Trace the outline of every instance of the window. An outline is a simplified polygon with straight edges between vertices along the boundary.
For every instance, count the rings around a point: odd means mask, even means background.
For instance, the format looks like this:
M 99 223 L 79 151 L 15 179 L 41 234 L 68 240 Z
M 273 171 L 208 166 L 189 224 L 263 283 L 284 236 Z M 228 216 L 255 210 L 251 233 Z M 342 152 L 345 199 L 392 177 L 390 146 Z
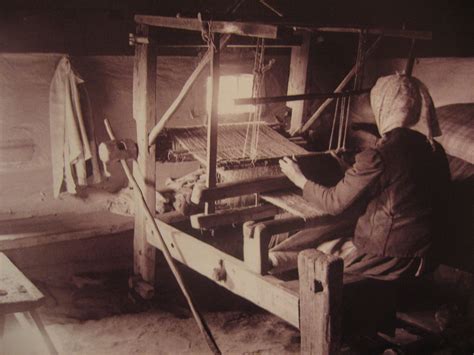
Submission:
M 247 98 L 252 96 L 253 74 L 239 74 L 237 75 L 228 75 L 220 77 L 219 99 L 218 106 L 218 114 L 239 114 L 251 112 L 254 110 L 253 105 L 234 105 L 234 99 L 239 98 Z M 207 92 L 207 111 L 210 112 L 211 95 L 210 86 L 212 78 L 208 77 L 206 90 Z

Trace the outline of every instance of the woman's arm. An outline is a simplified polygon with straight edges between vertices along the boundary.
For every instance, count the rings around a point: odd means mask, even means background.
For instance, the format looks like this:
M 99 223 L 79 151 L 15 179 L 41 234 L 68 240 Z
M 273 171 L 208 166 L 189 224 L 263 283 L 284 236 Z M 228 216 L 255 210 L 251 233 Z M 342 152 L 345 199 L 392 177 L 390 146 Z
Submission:
M 286 157 L 279 162 L 283 173 L 297 186 L 303 190 L 303 197 L 307 200 L 315 204 L 316 207 L 331 215 L 336 215 L 342 212 L 360 197 L 362 193 L 375 184 L 378 180 L 383 171 L 383 162 L 379 153 L 375 150 L 370 149 L 357 154 L 354 166 L 347 170 L 343 178 L 336 186 L 328 188 L 307 180 L 301 172 L 296 162 Z

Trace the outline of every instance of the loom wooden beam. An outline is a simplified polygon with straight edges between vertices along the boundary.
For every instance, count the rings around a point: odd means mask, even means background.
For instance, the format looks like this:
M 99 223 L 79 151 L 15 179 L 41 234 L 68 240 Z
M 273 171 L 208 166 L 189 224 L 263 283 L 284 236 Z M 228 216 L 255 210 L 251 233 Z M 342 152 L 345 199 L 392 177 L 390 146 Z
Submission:
M 361 90 L 357 90 L 340 92 L 324 93 L 313 93 L 293 95 L 279 96 L 266 97 L 250 98 L 244 98 L 234 99 L 234 103 L 237 105 L 243 105 L 254 104 L 252 105 L 266 104 L 280 102 L 298 101 L 303 100 L 313 99 L 338 98 L 343 97 L 354 96 L 369 92 L 371 89 L 365 89 Z
M 244 262 L 192 236 L 157 219 L 158 227 L 167 246 L 172 256 L 177 260 L 235 294 L 241 296 L 281 318 L 296 327 L 300 326 L 298 309 L 299 299 L 298 293 L 288 287 L 281 281 L 270 275 L 261 276 L 248 269 Z M 162 246 L 157 236 L 148 233 L 148 241 L 160 250 Z M 225 272 L 225 278 L 215 279 L 214 269 L 219 269 Z
M 343 285 L 343 259 L 315 250 L 305 250 L 298 255 L 298 264 L 300 299 L 301 354 L 324 355 L 332 355 L 339 354 L 341 339 L 342 299 Z
M 299 30 L 315 32 L 323 32 L 346 33 L 359 33 L 364 31 L 368 34 L 373 35 L 382 35 L 388 37 L 393 37 L 413 39 L 426 40 L 432 40 L 432 32 L 430 31 L 405 30 L 399 29 L 370 28 L 366 29 L 353 27 L 322 27 L 300 26 L 296 25 L 295 28 Z
M 207 150 L 206 183 L 206 188 L 214 188 L 217 183 L 217 155 L 218 133 L 218 107 L 219 93 L 220 71 L 220 34 L 214 34 L 214 41 L 216 48 L 212 51 L 210 65 L 210 73 L 211 83 L 210 87 L 211 95 L 210 112 L 208 113 L 207 132 Z M 215 209 L 214 201 L 206 201 L 205 208 L 205 214 L 214 213 Z
M 180 106 L 186 97 L 195 82 L 200 74 L 209 63 L 213 55 L 212 50 L 208 50 L 192 73 L 187 80 L 176 98 L 156 124 L 150 132 L 148 139 L 148 144 L 150 145 L 154 144 L 158 136 L 162 131 L 169 120 L 177 110 Z M 230 38 L 230 35 L 226 35 L 221 38 L 219 48 L 222 50 L 226 45 Z
M 148 147 L 148 134 L 155 124 L 156 114 L 156 52 L 153 44 L 137 43 L 135 47 L 135 52 L 133 78 L 133 112 L 136 123 L 137 136 L 138 156 L 133 168 L 133 174 L 144 196 L 145 202 L 151 211 L 155 211 L 155 181 L 156 177 L 155 146 Z M 142 208 L 138 207 L 135 213 L 134 252 L 134 273 L 139 275 L 147 282 L 154 286 L 155 276 L 155 248 L 148 243 L 146 238 L 147 230 L 147 222 L 146 211 Z M 149 33 L 149 27 L 140 23 L 137 27 L 137 35 L 147 37 Z M 135 198 L 135 206 L 141 206 L 141 195 L 136 191 Z
M 274 176 L 270 177 L 265 177 L 253 179 L 247 179 L 239 181 L 219 184 L 218 186 L 208 188 L 202 185 L 196 184 L 193 189 L 191 200 L 194 204 L 199 204 L 210 201 L 214 201 L 222 199 L 255 193 L 258 193 L 293 188 L 294 184 L 285 176 Z
M 302 45 L 299 47 L 293 47 L 291 50 L 290 69 L 287 93 L 289 96 L 294 95 L 305 94 L 307 89 L 308 68 L 311 38 L 311 33 L 304 33 Z M 308 104 L 304 101 L 300 101 L 291 103 L 287 105 L 292 109 L 291 122 L 291 129 L 294 129 L 302 125 L 305 111 L 305 106 Z
M 333 98 L 327 98 L 323 103 L 316 111 L 300 129 L 298 128 L 291 132 L 293 135 L 299 133 L 307 131 L 312 125 L 321 115 L 324 111 L 331 103 L 333 100 Z M 358 65 L 356 63 L 333 92 L 338 92 L 342 91 L 345 87 L 351 80 L 357 72 Z M 361 61 L 362 66 L 374 52 L 381 40 L 383 36 L 379 36 L 372 45 L 367 51 Z
M 190 218 L 189 216 L 186 216 L 181 213 L 177 211 L 171 211 L 169 212 L 164 213 L 156 215 L 156 218 L 163 222 L 167 224 L 173 225 L 180 224 L 186 222 L 188 222 Z
M 278 26 L 266 24 L 252 23 L 237 21 L 212 21 L 212 30 L 214 33 L 229 34 L 233 34 L 241 36 L 247 36 L 274 39 L 278 38 Z M 135 15 L 135 22 L 146 25 L 160 27 L 188 30 L 201 32 L 203 29 L 203 22 L 196 18 L 170 17 L 159 16 Z
M 291 217 L 283 218 L 266 221 L 259 222 L 249 223 L 244 224 L 243 229 L 244 237 L 253 238 L 256 236 L 270 237 L 276 234 L 298 231 L 307 228 L 308 224 L 304 219 L 300 217 L 293 216 Z
M 193 215 L 190 218 L 192 227 L 198 229 L 212 229 L 223 226 L 235 224 L 240 224 L 252 220 L 256 220 L 256 221 L 272 217 L 279 213 L 279 208 L 272 205 L 263 205 L 246 208 L 229 210 L 211 214 L 205 214 L 205 213 Z

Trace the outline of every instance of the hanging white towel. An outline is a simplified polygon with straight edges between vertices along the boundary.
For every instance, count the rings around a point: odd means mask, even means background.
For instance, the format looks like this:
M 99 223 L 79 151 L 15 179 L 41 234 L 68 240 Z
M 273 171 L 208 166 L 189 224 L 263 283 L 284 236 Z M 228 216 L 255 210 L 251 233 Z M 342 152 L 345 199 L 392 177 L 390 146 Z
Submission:
M 74 71 L 68 58 L 63 56 L 57 67 L 51 83 L 49 100 L 51 144 L 53 176 L 53 193 L 57 198 L 64 185 L 66 191 L 73 194 L 77 192 L 77 186 L 87 186 L 86 160 L 92 159 L 94 182 L 99 182 L 101 178 L 97 160 L 95 140 L 94 135 L 89 139 L 82 112 L 78 85 L 84 82 Z M 92 129 L 92 122 L 89 122 L 90 132 Z

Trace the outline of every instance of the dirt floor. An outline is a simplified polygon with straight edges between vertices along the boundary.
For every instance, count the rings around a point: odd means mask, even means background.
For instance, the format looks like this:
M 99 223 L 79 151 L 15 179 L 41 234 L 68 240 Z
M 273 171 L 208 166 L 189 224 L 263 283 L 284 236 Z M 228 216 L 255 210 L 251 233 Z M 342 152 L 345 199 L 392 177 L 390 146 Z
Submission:
M 60 354 L 84 354 L 88 355 L 105 354 L 205 354 L 210 353 L 176 283 L 167 268 L 163 266 L 156 271 L 159 279 L 154 299 L 147 301 L 137 301 L 136 295 L 130 293 L 128 285 L 129 271 L 94 274 L 88 273 L 62 279 L 58 276 L 32 280 L 46 296 L 46 304 L 39 310 L 47 329 Z M 300 334 L 298 330 L 276 317 L 222 288 L 183 266 L 182 272 L 196 303 L 203 314 L 223 354 L 298 354 L 300 349 Z M 419 345 L 405 347 L 406 351 L 386 343 L 376 343 L 368 339 L 357 339 L 357 343 L 343 346 L 343 354 L 431 354 L 444 355 L 471 354 L 474 349 L 473 332 L 457 334 L 448 331 L 448 336 L 436 336 L 429 341 L 435 345 L 427 347 L 427 343 L 423 340 L 413 343 Z M 29 319 L 21 315 L 17 317 L 9 315 L 6 320 L 4 339 L 0 344 L 0 355 L 31 355 L 48 353 L 37 331 L 29 325 Z M 417 340 L 417 333 L 407 333 L 405 329 L 397 329 L 397 342 L 412 342 Z M 438 311 L 434 318 L 444 315 Z
M 33 280 L 47 297 L 47 302 L 41 309 L 40 313 L 53 340 L 60 354 L 189 354 L 210 353 L 176 285 L 167 272 L 162 273 L 162 278 L 155 299 L 146 303 L 138 302 L 128 293 L 127 272 L 116 273 L 88 275 L 76 277 L 72 280 Z M 252 353 L 257 354 L 288 354 L 299 353 L 299 331 L 278 318 L 239 298 L 193 273 L 185 272 L 196 300 L 223 353 L 232 354 Z M 47 353 L 37 331 L 30 329 L 27 318 L 8 316 L 6 320 L 4 343 L 0 348 L 0 354 L 17 355 L 43 354 Z

